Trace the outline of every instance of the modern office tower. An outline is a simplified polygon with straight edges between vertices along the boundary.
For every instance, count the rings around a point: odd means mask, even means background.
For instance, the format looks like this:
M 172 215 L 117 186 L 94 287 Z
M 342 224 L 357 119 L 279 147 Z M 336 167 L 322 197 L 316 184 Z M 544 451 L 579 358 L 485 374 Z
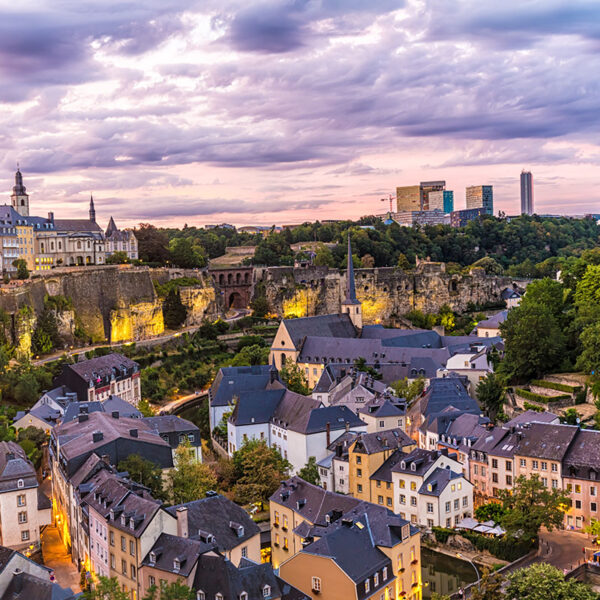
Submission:
M 450 214 L 450 225 L 453 227 L 462 227 L 466 226 L 469 221 L 476 220 L 482 216 L 487 213 L 484 208 L 478 207 L 480 208 L 473 208 L 455 211 Z
M 521 193 L 521 214 L 532 215 L 534 212 L 533 185 L 533 178 L 531 172 L 523 170 L 520 177 Z
M 435 191 L 429 192 L 429 210 L 442 210 L 446 214 L 450 214 L 453 210 L 453 191 L 444 190 L 442 191 Z
M 421 209 L 421 193 L 419 185 L 414 185 L 412 186 L 396 187 L 397 205 L 397 211 L 417 211 Z
M 479 208 L 484 208 L 486 213 L 490 215 L 494 215 L 493 206 L 493 186 L 489 185 L 482 185 L 478 186 L 470 186 L 466 188 L 466 209 Z
M 402 211 L 406 210 L 410 211 L 431 210 L 429 195 L 433 192 L 443 191 L 445 188 L 445 181 L 433 181 L 429 182 L 422 182 L 418 185 L 399 187 L 396 188 L 397 202 L 397 211 Z M 438 208 L 442 211 L 442 205 Z
M 420 184 L 421 206 L 421 210 L 431 210 L 430 202 L 429 197 L 430 193 L 435 192 L 441 191 L 445 190 L 446 182 L 444 181 L 431 181 L 427 182 L 421 182 Z

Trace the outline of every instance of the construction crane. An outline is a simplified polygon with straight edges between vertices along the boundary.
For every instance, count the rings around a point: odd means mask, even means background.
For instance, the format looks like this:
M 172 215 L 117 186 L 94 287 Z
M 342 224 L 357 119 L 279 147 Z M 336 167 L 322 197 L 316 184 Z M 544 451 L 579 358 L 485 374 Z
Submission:
M 394 196 L 391 194 L 389 194 L 388 198 L 381 198 L 382 203 L 383 202 L 385 202 L 389 201 L 389 211 L 390 213 L 394 212 L 393 209 L 393 202 Z

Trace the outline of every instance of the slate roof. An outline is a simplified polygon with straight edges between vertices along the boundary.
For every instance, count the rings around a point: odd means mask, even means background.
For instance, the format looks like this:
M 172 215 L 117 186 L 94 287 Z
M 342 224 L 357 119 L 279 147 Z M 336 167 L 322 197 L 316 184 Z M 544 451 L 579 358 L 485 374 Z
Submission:
M 329 407 L 316 408 L 312 409 L 308 415 L 308 419 L 296 422 L 289 427 L 290 430 L 308 435 L 321 432 L 326 431 L 328 423 L 331 431 L 342 429 L 347 426 L 351 428 L 367 425 L 346 406 L 327 406 Z
M 295 476 L 282 483 L 276 492 L 271 496 L 270 501 L 291 508 L 302 518 L 313 524 L 326 525 L 326 515 L 332 511 L 337 511 L 342 514 L 357 505 L 360 501 L 350 496 L 343 496 L 309 483 L 299 477 Z
M 90 414 L 94 412 L 102 412 L 110 414 L 114 411 L 119 412 L 119 417 L 132 418 L 139 418 L 142 416 L 140 411 L 131 404 L 117 396 L 110 396 L 107 400 L 103 401 L 77 402 L 71 402 L 66 408 L 61 423 L 67 423 L 76 419 L 81 414 Z
M 51 509 L 52 504 L 50 499 L 38 486 L 37 497 L 38 500 L 37 505 L 38 510 L 44 510 Z
M 477 323 L 477 328 L 498 328 L 500 324 L 506 320 L 508 314 L 508 310 L 503 310 L 488 318 Z
M 16 550 L 0 545 L 0 574 L 8 564 L 13 555 L 16 553 Z
M 217 594 L 221 594 L 225 600 L 237 600 L 243 591 L 248 594 L 248 600 L 264 600 L 265 596 L 263 592 L 265 585 L 271 588 L 271 597 L 279 597 L 283 600 L 311 600 L 306 595 L 277 577 L 269 564 L 256 564 L 246 559 L 242 559 L 238 568 L 222 556 L 213 551 L 201 555 L 192 588 L 203 591 L 207 599 L 217 598 Z
M 88 219 L 54 219 L 54 227 L 56 231 L 79 232 L 86 233 L 90 232 L 97 233 L 102 233 L 102 230 L 96 222 Z
M 92 379 L 93 375 L 103 378 L 107 377 L 110 379 L 113 373 L 113 369 L 119 370 L 123 367 L 132 371 L 139 371 L 139 365 L 134 361 L 118 353 L 112 353 L 107 355 L 86 360 L 68 366 L 72 371 L 88 382 Z
M 522 438 L 519 444 L 517 455 L 550 460 L 562 460 L 574 439 L 579 429 L 577 426 L 561 425 L 553 425 L 538 423 L 533 423 L 527 428 L 522 429 Z
M 313 410 L 317 408 L 322 404 L 318 401 L 285 389 L 284 393 L 274 411 L 272 417 L 272 423 L 294 431 L 305 432 L 310 421 Z
M 184 577 L 188 577 L 194 568 L 202 554 L 214 549 L 214 545 L 197 540 L 176 536 L 162 532 L 142 562 L 142 566 L 150 566 L 157 569 Z M 179 560 L 180 567 L 177 570 L 174 565 L 175 558 Z M 156 561 L 152 562 L 150 553 L 154 553 Z
M 403 454 L 397 462 L 392 466 L 391 471 L 396 472 L 422 476 L 441 455 L 443 451 L 433 451 L 417 448 L 407 454 Z M 411 467 L 414 462 L 416 469 L 413 471 Z M 402 464 L 404 461 L 404 467 Z
M 210 396 L 211 406 L 227 406 L 232 404 L 233 396 L 238 396 L 243 392 L 248 392 L 262 390 L 266 389 L 270 381 L 270 365 L 257 365 L 255 366 L 231 367 L 225 367 L 220 369 L 210 389 Z
M 390 398 L 386 397 L 382 397 L 380 398 L 374 398 L 365 404 L 365 406 L 358 409 L 359 413 L 381 418 L 388 417 L 400 417 L 406 415 L 406 404 L 403 402 L 392 402 Z
M 45 404 L 41 404 L 32 408 L 30 411 L 18 411 L 15 416 L 13 422 L 17 421 L 28 414 L 29 414 L 43 421 L 50 426 L 54 426 L 61 417 L 61 412 Z
M 229 420 L 233 424 L 237 426 L 268 423 L 274 414 L 277 407 L 285 395 L 286 389 L 278 389 L 276 390 L 261 390 L 244 392 L 240 392 L 236 403 Z
M 221 495 L 218 494 L 167 508 L 167 512 L 176 517 L 178 507 L 187 507 L 188 529 L 190 538 L 198 540 L 200 530 L 213 535 L 219 551 L 228 551 L 248 540 L 260 532 L 259 528 L 244 509 Z M 229 524 L 233 522 L 242 525 L 245 533 L 240 537 Z
M 356 338 L 357 334 L 356 330 L 350 318 L 347 314 L 334 314 L 330 315 L 323 315 L 293 319 L 285 319 L 282 321 L 296 348 L 299 348 L 300 344 L 305 337 L 318 336 L 329 338 Z
M 387 430 L 370 433 L 363 433 L 358 436 L 352 452 L 368 455 L 378 453 L 386 450 L 415 445 L 415 441 L 410 438 L 400 427 Z
M 40 578 L 25 572 L 21 572 L 13 575 L 1 599 L 2 600 L 70 600 L 76 598 L 71 589 L 63 589 L 56 583 L 46 580 Z
M 594 477 L 598 478 L 597 473 L 600 472 L 600 432 L 588 428 L 583 430 L 579 430 L 569 449 L 564 457 L 563 464 L 567 469 L 570 476 L 588 478 L 591 470 L 594 473 Z
M 128 490 L 128 492 L 118 505 L 112 507 L 114 519 L 110 519 L 111 526 L 123 531 L 137 538 L 141 536 L 148 526 L 158 511 L 162 510 L 159 502 L 153 499 L 141 496 L 133 492 Z M 122 520 L 125 515 L 125 525 Z M 133 528 L 130 526 L 133 521 Z
M 411 413 L 420 413 L 426 418 L 431 416 L 434 417 L 442 414 L 444 410 L 450 406 L 458 411 L 476 414 L 480 414 L 480 409 L 476 400 L 470 397 L 463 383 L 463 378 L 450 376 L 448 377 L 431 379 L 428 387 L 423 394 L 413 405 L 410 410 Z
M 27 458 L 26 454 L 18 443 L 10 441 L 2 441 L 0 444 L 0 492 L 13 490 L 17 490 L 17 480 L 22 479 L 24 483 L 24 488 L 30 488 L 37 487 L 38 483 L 35 470 L 32 464 Z
M 480 451 L 494 456 L 498 456 L 506 458 L 513 458 L 518 448 L 520 437 L 514 431 L 509 428 L 503 427 L 498 427 L 489 430 L 474 443 L 471 448 L 472 451 Z
M 144 417 L 140 420 L 150 426 L 150 428 L 159 433 L 176 433 L 194 431 L 199 431 L 199 428 L 195 424 L 190 421 L 174 415 L 158 415 L 160 416 Z
M 505 426 L 509 428 L 515 426 L 519 427 L 528 424 L 537 422 L 538 423 L 548 423 L 552 424 L 555 420 L 558 425 L 559 417 L 555 414 L 547 411 L 541 412 L 531 410 L 527 410 L 519 414 L 505 424 Z
M 463 477 L 462 473 L 453 472 L 452 470 L 444 468 L 438 467 L 431 473 L 423 483 L 419 490 L 419 494 L 434 496 L 439 496 L 451 481 L 458 479 Z M 430 485 L 432 489 L 429 489 Z
M 509 287 L 506 287 L 501 293 L 501 298 L 504 300 L 516 298 L 521 298 L 523 294 L 521 290 Z

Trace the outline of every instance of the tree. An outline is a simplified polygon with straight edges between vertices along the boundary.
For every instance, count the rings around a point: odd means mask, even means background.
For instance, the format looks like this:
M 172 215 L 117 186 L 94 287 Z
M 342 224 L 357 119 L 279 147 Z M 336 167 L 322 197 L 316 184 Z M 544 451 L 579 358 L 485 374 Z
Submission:
M 472 264 L 471 267 L 478 267 L 483 268 L 488 275 L 503 275 L 504 271 L 503 267 L 494 259 L 490 257 L 483 257 Z
M 121 264 L 125 264 L 129 262 L 129 257 L 125 251 L 116 251 L 107 258 L 105 262 L 110 265 Z
M 126 592 L 122 590 L 117 578 L 108 578 L 100 576 L 93 587 L 84 591 L 82 597 L 85 600 L 130 600 L 130 595 Z
M 277 489 L 281 481 L 287 478 L 291 467 L 290 463 L 282 457 L 278 450 L 268 446 L 264 440 L 248 440 L 233 456 L 237 483 L 234 488 L 235 498 L 241 503 L 266 502 Z
M 559 367 L 563 359 L 565 347 L 565 336 L 555 317 L 549 307 L 541 304 L 533 305 L 523 303 L 509 311 L 505 322 L 500 324 L 500 330 L 505 343 L 505 357 L 499 369 L 512 380 L 518 382 L 538 378 Z
M 310 393 L 306 376 L 303 370 L 290 358 L 286 358 L 285 362 L 280 371 L 280 378 L 289 390 L 306 396 Z
M 481 522 L 492 521 L 499 523 L 505 514 L 505 510 L 501 504 L 494 502 L 488 502 L 490 503 L 483 504 L 476 508 L 474 512 L 475 518 Z
M 142 600 L 196 600 L 196 595 L 195 591 L 179 581 L 168 583 L 162 580 L 159 589 L 156 585 L 152 585 L 147 591 Z
M 33 426 L 29 426 L 19 430 L 18 435 L 19 442 L 26 440 L 31 440 L 35 445 L 40 447 L 47 442 L 47 435 L 45 431 L 39 428 Z
M 231 360 L 229 365 L 233 366 L 239 366 L 262 365 L 267 364 L 270 350 L 269 348 L 258 345 L 254 345 L 250 346 L 243 347 Z
M 576 367 L 588 374 L 592 374 L 596 376 L 600 373 L 600 322 L 596 322 L 584 328 L 579 338 L 582 349 L 582 351 L 577 360 Z
M 14 391 L 15 398 L 20 405 L 30 406 L 37 400 L 39 391 L 39 385 L 34 373 L 23 373 L 20 377 Z
M 600 520 L 594 519 L 592 517 L 590 524 L 585 527 L 584 531 L 589 534 L 596 537 L 600 536 Z
M 299 471 L 298 475 L 306 481 L 315 485 L 318 485 L 320 482 L 319 470 L 314 456 L 310 456 L 307 464 Z
M 153 497 L 161 500 L 165 498 L 165 493 L 163 489 L 162 471 L 159 466 L 137 454 L 132 454 L 118 463 L 118 471 L 126 471 L 131 479 L 144 486 L 149 488 Z
M 481 405 L 492 421 L 494 421 L 497 414 L 501 411 L 504 401 L 504 387 L 502 379 L 495 373 L 490 373 L 478 382 L 476 389 L 476 395 Z
M 326 266 L 331 268 L 335 267 L 335 260 L 333 255 L 330 249 L 324 244 L 319 244 L 317 248 L 316 254 L 314 260 L 314 265 L 319 266 Z
M 168 236 L 165 232 L 158 230 L 155 226 L 145 223 L 140 223 L 139 228 L 133 230 L 138 242 L 138 255 L 142 261 L 147 262 L 164 264 L 168 261 L 170 257 Z
M 503 583 L 503 579 L 498 573 L 490 573 L 489 569 L 485 568 L 482 573 L 480 581 L 475 585 L 472 586 L 470 591 L 469 600 L 503 600 L 505 597 L 502 589 Z
M 596 600 L 598 596 L 585 584 L 574 579 L 566 580 L 564 574 L 556 568 L 546 563 L 535 563 L 530 566 L 516 571 L 508 575 L 508 586 L 506 590 L 506 598 L 510 599 L 517 598 L 521 600 Z
M 270 312 L 270 308 L 266 295 L 262 294 L 258 295 L 251 301 L 250 306 L 253 312 L 253 316 L 259 318 L 263 318 Z
M 563 523 L 564 512 L 568 506 L 569 498 L 565 492 L 556 488 L 550 489 L 546 487 L 537 474 L 529 477 L 522 475 L 515 479 L 513 490 L 499 490 L 498 495 L 505 513 L 501 521 L 502 527 L 506 529 L 508 535 L 519 535 L 525 540 L 533 541 L 537 536 L 541 527 L 545 526 L 549 531 Z
M 150 417 L 154 416 L 155 412 L 151 406 L 148 400 L 144 398 L 138 402 L 137 409 L 139 410 L 143 417 Z
M 170 245 L 172 263 L 182 268 L 200 268 L 206 266 L 206 260 L 203 254 L 202 249 L 192 244 L 191 240 L 185 237 L 180 237 L 173 239 Z
M 38 318 L 36 324 L 32 337 L 32 351 L 36 354 L 46 354 L 51 352 L 53 348 L 59 346 L 61 341 L 54 311 L 47 307 L 42 312 Z
M 17 279 L 25 280 L 29 278 L 29 270 L 27 266 L 27 262 L 23 259 L 16 259 L 12 264 L 17 270 L 16 275 Z
M 2 414 L 0 417 L 0 441 L 16 441 L 16 433 L 14 428 L 11 424 L 11 420 L 6 416 Z
M 182 302 L 179 288 L 172 287 L 168 292 L 162 307 L 164 323 L 168 329 L 177 329 L 185 322 L 187 315 L 187 307 Z
M 570 425 L 577 425 L 580 419 L 580 415 L 574 407 L 566 409 L 564 414 L 561 418 L 561 422 Z
M 188 441 L 186 441 L 178 446 L 175 452 L 175 468 L 170 471 L 167 478 L 167 485 L 169 498 L 173 504 L 179 504 L 189 502 L 204 497 L 207 491 L 216 489 L 217 480 L 216 476 L 209 466 L 202 463 L 196 458 Z
M 424 391 L 425 385 L 425 380 L 423 377 L 419 377 L 411 382 L 406 378 L 393 382 L 391 386 L 396 396 L 400 398 L 405 398 L 410 403 Z

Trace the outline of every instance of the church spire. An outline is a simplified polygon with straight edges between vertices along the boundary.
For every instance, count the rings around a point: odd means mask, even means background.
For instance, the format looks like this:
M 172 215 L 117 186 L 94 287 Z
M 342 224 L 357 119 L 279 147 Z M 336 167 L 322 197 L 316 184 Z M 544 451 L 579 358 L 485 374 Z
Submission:
M 15 185 L 14 185 L 11 197 L 11 205 L 21 216 L 29 216 L 29 197 L 23 184 L 23 178 L 18 165 L 15 175 Z
M 96 213 L 94 204 L 93 197 L 91 194 L 90 197 L 89 216 L 89 220 L 95 223 L 96 221 Z
M 350 235 L 348 235 L 348 254 L 347 261 L 346 284 L 346 296 L 342 303 L 342 313 L 348 314 L 353 324 L 358 330 L 362 330 L 362 307 L 356 296 L 356 289 Z

